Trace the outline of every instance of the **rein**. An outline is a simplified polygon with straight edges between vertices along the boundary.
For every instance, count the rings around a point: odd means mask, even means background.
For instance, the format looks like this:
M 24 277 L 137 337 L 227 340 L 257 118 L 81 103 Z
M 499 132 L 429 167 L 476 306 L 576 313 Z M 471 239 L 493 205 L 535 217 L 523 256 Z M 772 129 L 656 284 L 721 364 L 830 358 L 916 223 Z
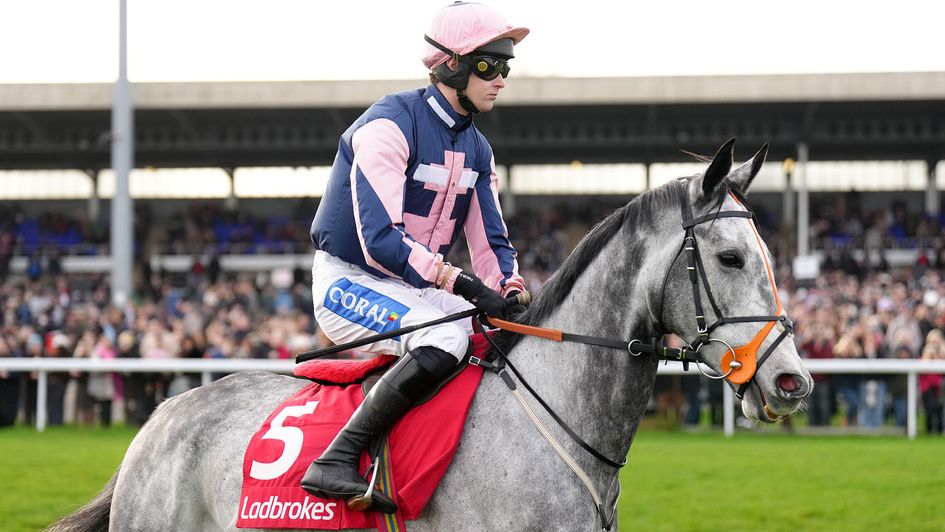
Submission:
M 487 321 L 493 327 L 520 334 L 545 338 L 559 342 L 570 342 L 624 350 L 634 357 L 646 354 L 653 355 L 662 360 L 682 362 L 686 371 L 690 362 L 704 362 L 698 350 L 690 347 L 677 348 L 661 345 L 660 338 L 652 338 L 647 344 L 638 339 L 627 341 L 609 338 L 563 332 L 560 330 L 544 328 L 521 324 L 496 318 L 488 317 Z

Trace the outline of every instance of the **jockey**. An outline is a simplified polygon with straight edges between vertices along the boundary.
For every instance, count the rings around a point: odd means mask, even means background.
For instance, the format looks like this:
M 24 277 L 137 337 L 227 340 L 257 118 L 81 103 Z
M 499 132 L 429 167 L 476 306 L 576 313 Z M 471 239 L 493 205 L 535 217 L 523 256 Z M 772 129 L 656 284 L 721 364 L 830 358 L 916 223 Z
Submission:
M 314 314 L 320 327 L 333 342 L 341 343 L 432 320 L 474 307 L 492 317 L 508 318 L 510 304 L 506 298 L 526 290 L 499 206 L 495 165 L 491 147 L 473 123 L 473 114 L 491 111 L 508 74 L 514 47 L 530 30 L 510 25 L 497 11 L 477 3 L 456 2 L 439 10 L 427 32 L 423 63 L 430 71 L 431 84 L 427 88 L 388 95 L 376 102 L 342 134 L 329 182 L 312 224 L 311 237 L 316 249 L 313 271 Z M 367 345 L 364 350 L 402 357 L 378 382 L 323 454 L 311 465 L 301 481 L 303 489 L 321 498 L 345 498 L 350 509 L 395 513 L 396 503 L 378 491 L 365 498 L 369 483 L 358 473 L 361 453 L 374 438 L 395 423 L 416 401 L 450 374 L 467 353 L 472 324 L 447 323 Z M 463 271 L 444 260 L 462 229 L 467 240 L 474 272 Z

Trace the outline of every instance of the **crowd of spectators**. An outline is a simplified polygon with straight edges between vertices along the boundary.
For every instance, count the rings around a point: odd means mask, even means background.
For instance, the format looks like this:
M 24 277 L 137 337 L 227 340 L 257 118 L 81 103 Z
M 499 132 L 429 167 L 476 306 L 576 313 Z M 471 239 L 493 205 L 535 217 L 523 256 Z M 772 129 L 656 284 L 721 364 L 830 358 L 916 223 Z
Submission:
M 945 359 L 945 281 L 943 264 L 930 265 L 926 260 L 912 267 L 883 271 L 868 271 L 858 276 L 849 274 L 840 269 L 827 271 L 812 285 L 789 290 L 786 307 L 797 326 L 796 342 L 802 355 L 812 358 L 885 358 L 933 360 Z M 904 376 L 815 375 L 816 388 L 809 402 L 808 418 L 811 425 L 828 425 L 842 402 L 844 424 L 875 428 L 882 426 L 887 418 L 892 418 L 897 426 L 906 424 L 906 381 Z M 925 375 L 920 377 L 920 387 L 926 412 L 927 430 L 942 433 L 942 395 L 941 376 Z
M 309 224 L 318 202 L 314 198 L 286 201 L 279 216 L 254 215 L 244 209 L 228 209 L 219 203 L 194 202 L 174 213 L 158 215 L 146 201 L 135 205 L 135 234 L 139 255 L 156 254 L 235 253 L 239 254 L 305 252 Z M 863 193 L 849 192 L 812 197 L 811 202 L 811 239 L 817 249 L 865 248 L 870 249 L 923 247 L 945 231 L 945 212 L 936 217 L 927 216 L 919 204 L 896 199 L 883 208 L 865 206 Z M 13 254 L 28 255 L 55 251 L 60 254 L 107 254 L 109 229 L 104 216 L 92 221 L 82 212 L 57 210 L 28 216 L 18 204 L 0 205 L 0 270 Z M 603 198 L 578 203 L 560 202 L 551 208 L 546 204 L 540 209 L 524 209 L 528 215 L 537 214 L 535 220 L 517 213 L 515 222 L 522 230 L 520 238 L 541 241 L 544 233 L 535 231 L 550 222 L 563 226 L 565 211 L 571 220 L 598 220 L 600 213 L 618 206 L 611 200 Z M 773 212 L 760 203 L 755 206 L 757 219 L 768 234 L 776 234 L 783 229 Z M 546 270 L 553 270 L 553 264 L 544 264 Z M 551 248 L 559 244 L 554 241 L 547 241 Z M 572 216 L 590 213 L 590 217 Z
M 111 305 L 106 276 L 85 274 L 63 274 L 60 268 L 47 268 L 25 276 L 0 275 L 0 356 L 180 358 L 284 358 L 325 344 L 312 318 L 309 272 L 299 269 L 281 276 L 224 272 L 214 254 L 185 273 L 152 272 L 147 261 L 138 262 L 136 296 L 122 309 Z M 815 281 L 797 283 L 790 277 L 789 261 L 779 257 L 781 298 L 796 327 L 795 341 L 803 357 L 945 359 L 945 253 L 929 253 L 907 268 L 890 268 L 881 262 L 858 261 L 845 252 L 840 260 L 829 255 Z M 131 424 L 141 424 L 161 400 L 199 384 L 199 375 L 101 374 L 54 374 L 49 377 L 49 422 L 111 423 L 113 410 Z M 837 424 L 872 428 L 905 423 L 905 377 L 899 376 L 815 375 L 816 386 L 806 413 L 810 426 Z M 510 232 L 519 251 L 520 269 L 536 292 L 567 256 L 570 249 L 589 228 L 588 220 L 598 220 L 618 205 L 599 202 L 583 205 L 560 205 L 556 208 L 519 208 L 510 221 Z M 720 391 L 685 377 L 676 384 L 658 383 L 655 403 L 658 409 L 677 409 L 680 422 L 696 423 L 706 406 L 719 418 Z M 0 425 L 13 423 L 18 407 L 25 422 L 33 422 L 36 387 L 35 375 L 0 374 Z M 218 210 L 195 207 L 184 217 L 150 232 L 172 241 L 217 238 L 214 223 Z M 943 383 L 940 375 L 925 375 L 920 380 L 921 400 L 929 432 L 942 433 Z M 291 230 L 273 229 L 271 235 L 306 241 L 308 227 L 304 224 Z M 458 242 L 456 263 L 469 263 Z M 231 229 L 249 221 L 235 218 L 228 222 Z M 9 238 L 0 240 L 0 253 L 10 245 Z
M 287 202 L 282 215 L 260 216 L 239 209 L 228 209 L 217 203 L 193 203 L 170 214 L 156 214 L 149 203 L 136 204 L 134 231 L 137 257 L 158 254 L 182 254 L 205 253 L 228 254 L 290 253 L 307 251 L 308 229 L 317 201 L 310 199 Z M 110 231 L 105 216 L 93 222 L 84 212 L 47 211 L 37 215 L 27 215 L 19 204 L 0 205 L 0 274 L 4 271 L 13 255 L 99 255 L 108 253 Z
M 222 276 L 212 282 L 205 275 L 156 273 L 140 284 L 136 298 L 123 308 L 111 305 L 106 277 L 99 275 L 60 275 L 55 278 L 43 277 L 35 281 L 24 278 L 7 279 L 0 287 L 2 306 L 2 326 L 0 330 L 0 356 L 103 358 L 287 358 L 321 344 L 312 317 L 311 293 L 304 272 L 297 271 L 287 280 L 273 283 L 267 274 Z M 123 418 L 131 424 L 141 424 L 161 400 L 200 384 L 200 375 L 150 374 L 50 374 L 48 380 L 49 424 L 62 424 L 67 417 L 77 422 L 110 424 L 114 406 L 123 405 Z M 12 424 L 21 406 L 26 423 L 32 423 L 35 413 L 36 375 L 0 372 L 0 425 Z
M 910 248 L 921 247 L 930 241 L 942 236 L 945 225 L 945 213 L 934 216 L 926 215 L 920 204 L 911 204 L 899 199 L 890 202 L 887 208 L 868 208 L 863 206 L 861 194 L 850 192 L 815 201 L 811 208 L 811 238 L 819 248 L 837 248 L 856 247 L 876 250 L 886 248 Z

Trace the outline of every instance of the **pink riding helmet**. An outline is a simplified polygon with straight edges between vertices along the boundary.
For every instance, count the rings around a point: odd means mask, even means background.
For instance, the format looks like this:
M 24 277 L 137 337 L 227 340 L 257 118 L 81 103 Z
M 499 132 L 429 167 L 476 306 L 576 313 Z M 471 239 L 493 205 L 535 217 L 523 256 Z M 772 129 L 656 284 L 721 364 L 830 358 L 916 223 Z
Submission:
M 511 38 L 516 45 L 526 37 L 530 30 L 526 28 L 513 26 L 507 22 L 503 16 L 493 9 L 482 4 L 457 1 L 441 9 L 434 18 L 426 34 L 444 46 L 460 55 L 468 54 L 483 45 L 502 38 Z M 447 54 L 427 43 L 424 49 L 423 64 L 431 70 L 450 59 Z

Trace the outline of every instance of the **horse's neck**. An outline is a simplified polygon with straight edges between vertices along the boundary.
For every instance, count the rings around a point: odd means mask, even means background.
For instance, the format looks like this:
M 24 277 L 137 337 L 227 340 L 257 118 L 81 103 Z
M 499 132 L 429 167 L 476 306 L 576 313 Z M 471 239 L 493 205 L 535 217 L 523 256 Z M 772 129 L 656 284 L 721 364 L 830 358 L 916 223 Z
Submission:
M 626 456 L 651 392 L 656 365 L 651 357 L 632 358 L 627 351 L 566 342 L 560 343 L 527 337 L 514 347 L 511 358 L 537 392 L 589 443 L 611 459 L 619 461 Z M 628 235 L 628 228 L 622 228 L 591 263 L 578 279 L 564 302 L 540 325 L 573 333 L 627 340 L 650 334 L 645 283 L 642 266 L 646 251 L 645 242 Z M 614 470 L 577 449 L 575 457 L 581 458 L 591 474 L 601 479 L 612 478 Z

